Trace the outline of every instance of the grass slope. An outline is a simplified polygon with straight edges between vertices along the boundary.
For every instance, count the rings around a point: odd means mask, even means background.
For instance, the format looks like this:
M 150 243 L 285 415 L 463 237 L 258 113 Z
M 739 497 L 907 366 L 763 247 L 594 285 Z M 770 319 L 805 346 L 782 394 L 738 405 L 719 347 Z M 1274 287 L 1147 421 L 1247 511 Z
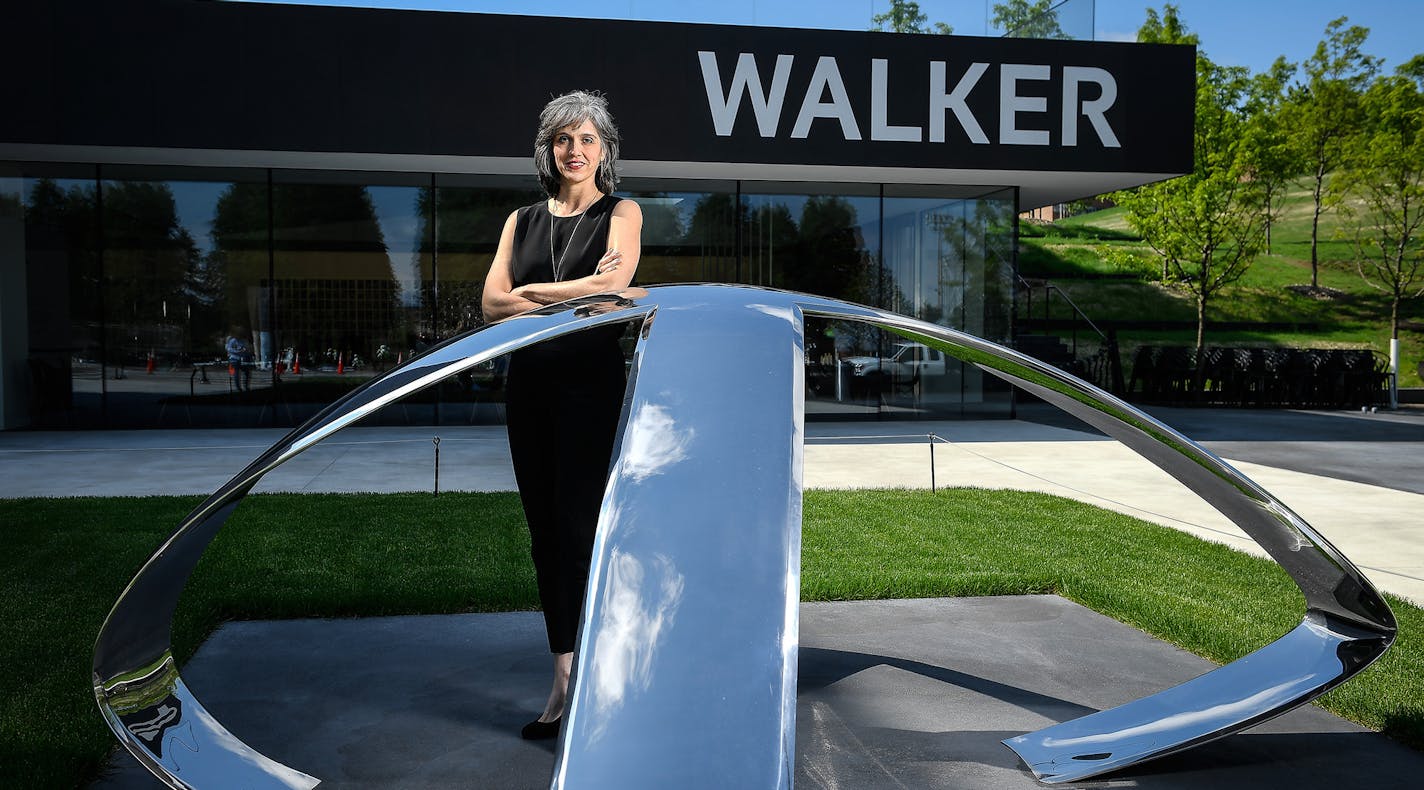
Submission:
M 1310 284 L 1309 243 L 1311 200 L 1303 184 L 1288 192 L 1280 219 L 1273 228 L 1271 252 L 1258 258 L 1239 282 L 1224 289 L 1208 306 L 1208 321 L 1290 324 L 1292 329 L 1207 331 L 1208 344 L 1258 344 L 1304 347 L 1367 347 L 1387 356 L 1389 301 L 1385 294 L 1367 285 L 1356 270 L 1354 245 L 1339 236 L 1344 232 L 1340 218 L 1333 212 L 1322 215 L 1319 251 L 1319 284 L 1340 293 L 1336 298 L 1319 299 L 1291 290 L 1287 286 Z M 1195 322 L 1195 300 L 1183 290 L 1159 283 L 1161 260 L 1131 229 L 1121 208 L 1112 208 L 1063 219 L 1046 226 L 1021 223 L 1020 274 L 1053 279 L 1093 320 L 1158 320 Z M 1424 299 L 1402 304 L 1400 387 L 1424 387 L 1416 366 L 1424 359 Z M 1118 335 L 1128 360 L 1133 347 L 1140 344 L 1193 344 L 1195 328 L 1168 330 L 1126 330 Z M 1103 274 L 1129 278 L 1103 280 Z M 1069 317 L 1060 309 L 1053 317 Z
M 1299 593 L 1276 565 L 1175 531 L 1066 499 L 1032 493 L 955 489 L 938 491 L 811 491 L 806 493 L 801 594 L 806 601 L 1056 592 L 1218 662 L 1233 660 L 1279 636 L 1296 623 L 1303 608 Z M 174 633 L 175 652 L 183 661 L 223 619 L 358 616 L 533 609 L 537 599 L 517 494 L 250 496 L 204 555 L 181 600 Z M 10 549 L 0 560 L 0 662 L 7 668 L 0 693 L 0 779 L 14 787 L 69 787 L 93 777 L 114 742 L 96 711 L 89 681 L 93 641 L 107 611 L 138 567 L 199 499 L 194 497 L 11 500 L 0 504 Z M 1328 708 L 1424 749 L 1424 610 L 1392 600 L 1401 624 L 1400 640 L 1384 659 L 1322 700 Z

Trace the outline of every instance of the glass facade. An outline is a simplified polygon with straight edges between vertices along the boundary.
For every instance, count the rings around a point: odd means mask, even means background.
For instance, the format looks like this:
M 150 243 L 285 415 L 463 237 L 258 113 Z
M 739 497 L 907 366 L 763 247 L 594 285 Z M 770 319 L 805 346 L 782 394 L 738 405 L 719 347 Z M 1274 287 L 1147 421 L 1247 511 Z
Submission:
M 101 298 L 102 262 L 100 255 L 99 186 L 92 168 L 79 168 L 42 179 L 24 179 L 22 189 L 27 300 L 26 305 L 30 383 L 29 407 L 35 424 L 47 427 L 96 424 L 102 421 L 102 407 L 110 370 Z
M 995 33 L 1004 37 L 1021 38 L 1095 40 L 1096 34 L 1096 0 L 1054 0 L 1041 6 L 1029 4 L 1019 8 L 1006 8 L 1006 14 L 1001 16 L 996 5 L 994 13 L 990 15 L 986 8 L 986 14 Z
M 23 166 L 22 192 L 28 304 L 31 424 L 36 428 L 294 426 L 353 387 L 439 341 L 480 325 L 480 293 L 508 213 L 541 197 L 533 177 L 307 171 Z M 1014 191 L 1009 189 L 862 184 L 790 183 L 626 178 L 619 193 L 638 200 L 645 218 L 637 283 L 734 282 L 803 291 L 879 306 L 1001 342 L 1009 341 L 1012 307 Z M 1010 416 L 1009 388 L 931 350 L 854 324 L 810 321 L 806 330 L 807 412 L 811 419 Z M 501 366 L 495 363 L 369 418 L 381 424 L 459 424 L 496 422 L 502 413 Z

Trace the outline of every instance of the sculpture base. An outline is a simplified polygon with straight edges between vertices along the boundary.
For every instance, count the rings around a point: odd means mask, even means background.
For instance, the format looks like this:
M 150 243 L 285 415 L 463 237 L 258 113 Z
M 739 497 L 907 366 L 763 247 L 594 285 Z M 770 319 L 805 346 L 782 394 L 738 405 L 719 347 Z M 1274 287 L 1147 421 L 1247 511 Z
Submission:
M 1205 672 L 1214 665 L 1056 596 L 1011 597 L 802 604 L 798 707 L 796 787 L 1042 788 L 1002 740 L 1143 696 Z M 397 786 L 547 788 L 554 746 L 520 741 L 518 730 L 543 703 L 548 675 L 542 622 L 536 612 L 415 617 L 230 623 L 218 631 L 183 669 L 183 676 L 208 710 L 253 748 L 335 786 L 369 788 Z M 1371 787 L 1408 787 L 1424 772 L 1424 756 L 1313 707 L 1304 707 L 1236 736 L 1105 777 L 1148 788 L 1292 786 L 1293 790 L 1350 786 L 1366 778 Z M 123 753 L 97 788 L 155 788 L 156 780 Z

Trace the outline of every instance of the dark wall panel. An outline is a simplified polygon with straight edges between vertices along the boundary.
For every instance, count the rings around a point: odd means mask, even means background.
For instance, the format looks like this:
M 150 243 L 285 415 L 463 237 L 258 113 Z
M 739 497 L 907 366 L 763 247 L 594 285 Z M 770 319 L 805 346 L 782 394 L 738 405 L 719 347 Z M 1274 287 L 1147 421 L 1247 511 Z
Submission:
M 7 112 L 0 143 L 527 157 L 537 111 L 550 96 L 575 88 L 601 88 L 612 100 L 629 148 L 639 159 L 1023 170 L 1169 173 L 1190 170 L 1195 52 L 1191 47 L 803 30 L 168 0 L 116 3 L 99 0 L 59 0 L 49 3 L 6 4 L 0 27 L 26 32 L 10 37 L 11 61 L 27 67 L 0 85 L 0 104 Z M 762 86 L 769 89 L 778 56 L 793 57 L 775 135 L 761 137 L 745 95 L 731 135 L 716 134 L 698 52 L 715 52 L 724 92 L 743 52 L 755 58 Z M 1062 145 L 1063 68 L 1071 66 L 1103 68 L 1116 83 L 1117 99 L 1103 114 L 1121 146 L 1104 146 L 1087 118 L 1078 118 L 1079 145 Z M 988 64 L 966 102 L 989 142 L 973 144 L 950 113 L 945 142 L 928 142 L 931 62 L 944 62 L 949 90 L 974 63 Z M 816 119 L 803 139 L 790 136 L 819 59 L 832 57 L 862 139 L 848 141 L 836 120 Z M 1005 63 L 1047 67 L 1049 79 L 1019 82 L 1016 94 L 1045 108 L 1018 113 L 1018 128 L 1048 131 L 1045 146 L 1001 142 L 1001 70 Z M 872 59 L 888 61 L 884 103 L 889 124 L 921 128 L 922 142 L 872 140 Z M 1098 88 L 1087 83 L 1080 99 L 1096 99 Z M 832 101 L 829 90 L 811 98 Z

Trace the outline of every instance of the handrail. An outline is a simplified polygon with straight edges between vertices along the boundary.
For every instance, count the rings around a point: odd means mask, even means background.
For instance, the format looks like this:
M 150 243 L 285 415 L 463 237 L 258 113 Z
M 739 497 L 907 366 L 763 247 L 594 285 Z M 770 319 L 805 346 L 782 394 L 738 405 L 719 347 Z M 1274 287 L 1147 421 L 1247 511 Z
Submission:
M 1052 296 L 1055 292 L 1070 308 L 1077 317 L 1070 324 L 1071 340 L 1070 353 L 1074 359 L 1078 360 L 1077 334 L 1079 320 L 1097 333 L 1102 343 L 1100 350 L 1094 357 L 1101 357 L 1107 362 L 1108 370 L 1100 372 L 1098 384 L 1113 392 L 1123 392 L 1125 388 L 1115 333 L 1105 332 L 1079 307 L 1065 291 L 1046 279 L 1042 283 L 1045 293 L 1043 315 L 1044 322 L 1048 322 Z M 1031 318 L 1033 310 L 1032 303 L 1035 286 L 1016 272 L 1015 276 L 1021 289 L 1027 293 L 1026 313 Z
M 1046 295 L 1050 292 L 1056 292 L 1073 311 L 1077 316 L 1097 333 L 1101 339 L 1107 341 L 1108 335 L 1093 322 L 1082 309 L 1078 307 L 1065 291 L 1045 279 L 1042 284 Z M 1034 286 L 1020 274 L 1014 276 L 1024 288 L 1029 291 L 1031 301 Z M 1046 296 L 1044 318 L 1048 319 L 1048 302 Z

